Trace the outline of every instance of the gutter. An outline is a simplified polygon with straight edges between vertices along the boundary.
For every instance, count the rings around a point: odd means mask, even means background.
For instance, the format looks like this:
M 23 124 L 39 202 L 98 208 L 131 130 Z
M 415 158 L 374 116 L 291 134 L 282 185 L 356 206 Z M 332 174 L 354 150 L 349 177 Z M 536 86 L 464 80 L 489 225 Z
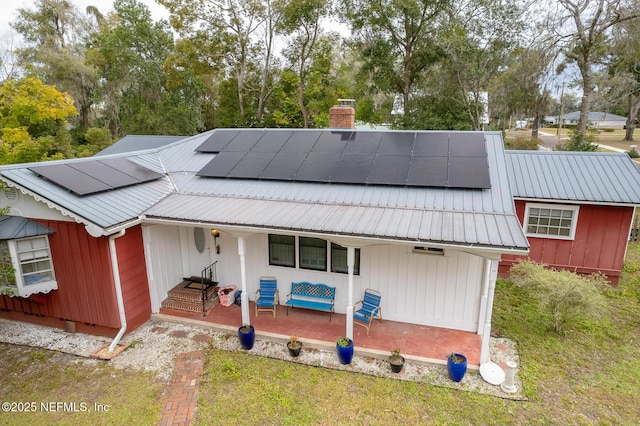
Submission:
M 114 352 L 115 348 L 126 331 L 127 327 L 126 317 L 123 299 L 117 255 L 115 243 L 115 239 L 122 237 L 127 230 L 123 229 L 117 233 L 109 236 L 109 248 L 111 256 L 111 264 L 114 280 L 114 288 L 115 288 L 121 327 L 118 333 L 109 347 L 109 352 Z

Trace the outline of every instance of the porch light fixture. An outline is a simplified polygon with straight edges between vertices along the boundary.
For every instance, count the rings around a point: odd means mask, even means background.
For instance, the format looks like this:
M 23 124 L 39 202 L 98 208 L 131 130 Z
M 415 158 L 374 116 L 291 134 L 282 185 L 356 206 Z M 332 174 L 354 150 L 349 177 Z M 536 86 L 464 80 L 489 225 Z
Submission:
M 211 229 L 211 235 L 213 236 L 214 240 L 214 244 L 216 249 L 216 253 L 219 254 L 220 252 L 220 247 L 217 243 L 217 239 L 220 235 L 220 231 L 216 229 Z

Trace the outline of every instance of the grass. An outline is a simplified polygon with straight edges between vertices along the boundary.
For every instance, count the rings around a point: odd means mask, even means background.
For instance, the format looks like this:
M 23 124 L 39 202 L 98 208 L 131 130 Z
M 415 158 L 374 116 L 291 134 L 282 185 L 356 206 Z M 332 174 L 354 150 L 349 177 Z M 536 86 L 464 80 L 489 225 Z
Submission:
M 634 134 L 634 142 L 629 142 L 623 141 L 625 134 L 625 130 L 621 129 L 616 129 L 612 132 L 608 132 L 600 131 L 596 136 L 596 141 L 601 144 L 630 151 L 630 145 L 634 144 L 636 145 L 640 145 L 640 127 L 635 129 Z M 554 128 L 541 128 L 540 131 L 553 135 L 556 135 L 558 129 Z M 569 136 L 570 130 L 564 128 L 560 130 L 563 136 Z
M 640 344 L 636 335 L 640 325 L 640 243 L 630 243 L 623 275 L 617 288 L 606 289 L 608 313 L 598 320 L 576 323 L 562 336 L 552 333 L 551 317 L 537 310 L 528 289 L 520 288 L 503 279 L 497 282 L 493 321 L 495 333 L 518 341 L 521 359 L 518 374 L 522 378 L 527 401 L 513 401 L 474 393 L 314 367 L 254 356 L 243 352 L 210 351 L 199 391 L 195 425 L 218 425 L 416 424 L 428 425 L 471 424 L 495 425 L 524 424 L 636 424 L 640 414 Z M 53 352 L 0 345 L 0 356 L 4 359 L 0 393 L 5 401 L 83 401 L 108 405 L 108 413 L 0 413 L 0 424 L 158 424 L 163 401 L 162 386 L 149 374 L 111 368 L 108 363 L 83 361 Z

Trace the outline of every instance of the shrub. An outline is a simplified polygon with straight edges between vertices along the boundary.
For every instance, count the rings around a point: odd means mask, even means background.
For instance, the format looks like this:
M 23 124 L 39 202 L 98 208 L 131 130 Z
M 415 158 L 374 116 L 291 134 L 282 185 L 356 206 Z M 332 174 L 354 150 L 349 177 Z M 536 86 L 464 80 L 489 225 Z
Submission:
M 529 136 L 519 135 L 514 136 L 516 137 L 505 139 L 505 148 L 512 150 L 538 150 L 538 140 L 534 139 Z
M 635 148 L 627 152 L 630 158 L 636 158 L 640 157 L 640 154 Z
M 545 265 L 529 261 L 524 261 L 512 266 L 510 274 L 510 278 L 516 285 L 531 288 L 542 310 L 547 310 L 553 317 L 553 330 L 560 335 L 569 325 L 589 317 L 597 318 L 603 313 L 606 306 L 606 299 L 602 292 L 609 287 L 603 274 L 594 274 L 587 276 L 579 275 L 573 272 L 564 270 L 560 271 L 546 268 Z

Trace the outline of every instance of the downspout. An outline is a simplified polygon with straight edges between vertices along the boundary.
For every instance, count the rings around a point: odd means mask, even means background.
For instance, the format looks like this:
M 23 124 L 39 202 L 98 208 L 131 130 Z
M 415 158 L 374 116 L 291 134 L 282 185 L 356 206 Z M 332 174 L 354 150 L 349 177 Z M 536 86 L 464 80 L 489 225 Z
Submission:
M 122 229 L 116 234 L 109 236 L 109 246 L 111 258 L 111 264 L 114 281 L 114 288 L 115 288 L 121 327 L 118 333 L 109 347 L 109 352 L 114 352 L 115 348 L 126 331 L 127 327 L 126 317 L 121 285 L 116 248 L 115 243 L 115 239 L 121 237 L 126 233 L 125 229 Z

